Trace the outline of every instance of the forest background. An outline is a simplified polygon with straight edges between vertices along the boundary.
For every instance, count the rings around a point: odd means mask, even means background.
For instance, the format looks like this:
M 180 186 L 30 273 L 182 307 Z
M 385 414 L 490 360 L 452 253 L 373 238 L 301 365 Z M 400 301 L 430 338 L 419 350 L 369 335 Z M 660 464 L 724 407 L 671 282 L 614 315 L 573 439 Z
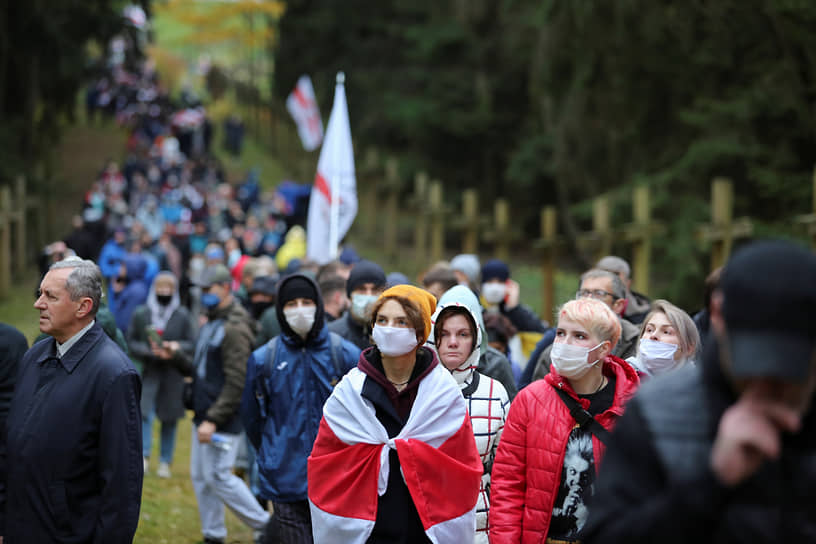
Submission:
M 191 82 L 178 71 L 189 71 L 207 51 L 211 68 L 202 86 L 222 114 L 249 102 L 268 105 L 278 111 L 300 74 L 311 75 L 325 123 L 328 117 L 336 72 L 344 71 L 354 143 L 358 156 L 371 147 L 398 159 L 407 192 L 416 171 L 423 170 L 444 183 L 449 206 L 457 210 L 462 189 L 478 187 L 484 207 L 500 196 L 510 200 L 516 225 L 526 236 L 516 244 L 519 255 L 529 251 L 542 205 L 557 204 L 569 262 L 579 270 L 589 260 L 571 241 L 591 224 L 591 198 L 606 192 L 611 198 L 613 223 L 631 222 L 630 196 L 633 186 L 646 183 L 652 190 L 653 216 L 667 227 L 654 240 L 652 295 L 667 297 L 692 310 L 699 305 L 702 279 L 708 271 L 707 247 L 696 235 L 697 227 L 709 220 L 710 180 L 720 175 L 735 182 L 735 216 L 751 216 L 758 236 L 807 237 L 794 226 L 793 217 L 810 212 L 813 200 L 811 178 L 814 165 L 816 78 L 816 5 L 806 0 L 620 1 L 493 0 L 399 1 L 290 0 L 285 2 L 198 2 L 173 0 L 142 3 L 155 20 L 153 40 L 160 62 L 176 68 L 162 72 L 175 89 Z M 55 3 L 37 0 L 0 7 L 0 179 L 3 183 L 46 162 L 62 129 L 72 122 L 79 90 L 93 73 L 93 60 L 121 27 L 121 2 L 110 0 L 67 0 Z M 287 157 L 279 157 L 283 176 L 292 174 Z M 622 242 L 612 247 L 626 258 L 628 249 Z

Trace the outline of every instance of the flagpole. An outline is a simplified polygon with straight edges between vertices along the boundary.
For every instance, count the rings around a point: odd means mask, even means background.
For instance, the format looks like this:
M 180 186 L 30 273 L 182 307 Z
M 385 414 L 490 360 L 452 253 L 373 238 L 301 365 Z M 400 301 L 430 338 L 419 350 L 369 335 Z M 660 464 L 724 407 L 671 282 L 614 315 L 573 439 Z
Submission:
M 338 254 L 339 238 L 338 240 L 339 220 L 339 210 L 340 188 L 345 172 L 341 172 L 342 168 L 330 173 L 330 185 L 331 193 L 330 218 L 329 255 L 332 260 L 336 258 Z M 344 87 L 345 76 L 343 72 L 338 72 L 336 76 L 336 84 L 335 97 L 337 97 L 338 87 Z M 343 160 L 336 155 L 341 151 L 335 145 L 332 150 L 334 156 L 332 161 L 336 168 Z

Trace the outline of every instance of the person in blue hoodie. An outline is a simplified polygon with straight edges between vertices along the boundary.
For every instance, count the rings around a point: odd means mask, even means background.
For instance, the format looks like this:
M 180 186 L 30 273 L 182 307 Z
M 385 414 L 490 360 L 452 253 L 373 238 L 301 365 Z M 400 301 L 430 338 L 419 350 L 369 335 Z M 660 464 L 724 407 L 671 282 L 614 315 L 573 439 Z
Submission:
M 120 227 L 115 230 L 113 236 L 105 242 L 99 254 L 98 263 L 103 277 L 110 283 L 114 277 L 116 277 L 119 272 L 122 259 L 126 253 L 125 247 L 127 236 L 127 231 Z
M 145 279 L 145 275 L 147 268 L 147 262 L 141 255 L 133 254 L 127 254 L 122 258 L 119 273 L 114 279 L 111 286 L 111 310 L 114 315 L 118 328 L 126 334 L 134 311 L 139 306 L 146 302 L 149 291 L 149 286 Z
M 248 361 L 245 387 L 242 399 L 241 414 L 246 434 L 258 453 L 261 498 L 272 501 L 275 513 L 267 529 L 267 542 L 312 542 L 310 511 L 307 495 L 307 460 L 318 432 L 323 405 L 340 379 L 357 364 L 361 350 L 352 343 L 329 331 L 325 320 L 323 302 L 315 282 L 303 274 L 294 274 L 281 281 L 278 287 L 276 310 L 282 333 L 254 351 Z

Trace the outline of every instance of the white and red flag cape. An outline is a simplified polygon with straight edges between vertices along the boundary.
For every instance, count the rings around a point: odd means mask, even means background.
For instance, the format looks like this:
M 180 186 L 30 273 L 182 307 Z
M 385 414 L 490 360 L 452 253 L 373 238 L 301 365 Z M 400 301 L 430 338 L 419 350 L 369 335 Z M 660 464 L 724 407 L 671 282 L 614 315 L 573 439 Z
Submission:
M 307 222 L 307 257 L 323 265 L 336 257 L 339 242 L 348 231 L 356 216 L 358 205 L 356 189 L 356 179 L 353 150 L 346 97 L 344 87 L 344 76 L 342 72 L 337 75 L 334 101 L 318 163 L 315 179 L 311 194 Z
M 323 138 L 323 127 L 311 80 L 308 75 L 302 75 L 298 80 L 294 89 L 287 98 L 286 106 L 296 123 L 303 146 L 307 151 L 311 151 L 320 146 Z
M 438 364 L 421 382 L 407 423 L 396 437 L 389 438 L 385 429 L 376 417 L 373 405 L 361 395 L 365 374 L 355 367 L 337 386 L 325 405 L 318 435 L 308 462 L 308 494 L 310 503 L 314 541 L 323 544 L 364 544 L 371 534 L 376 520 L 378 497 L 385 493 L 389 474 L 389 449 L 396 449 L 403 476 L 428 538 L 436 544 L 473 542 L 475 535 L 475 509 L 483 467 L 478 454 L 465 402 L 457 385 L 447 370 Z

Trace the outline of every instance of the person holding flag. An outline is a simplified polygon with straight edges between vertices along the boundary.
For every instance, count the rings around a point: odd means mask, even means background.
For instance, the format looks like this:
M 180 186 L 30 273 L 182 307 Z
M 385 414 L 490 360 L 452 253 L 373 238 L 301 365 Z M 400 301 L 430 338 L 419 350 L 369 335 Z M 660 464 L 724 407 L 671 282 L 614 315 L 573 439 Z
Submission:
M 345 76 L 341 71 L 337 76 L 334 101 L 318 163 L 317 171 L 310 198 L 307 223 L 307 257 L 321 265 L 325 264 L 336 257 L 339 242 L 348 231 L 352 224 L 357 213 L 358 203 L 356 191 L 356 179 L 353 150 L 346 97 L 344 87 Z
M 375 344 L 362 352 L 357 366 L 343 378 L 325 404 L 318 434 L 308 461 L 308 488 L 314 541 L 324 544 L 428 542 L 439 543 L 473 543 L 476 532 L 476 505 L 483 468 L 475 442 L 466 403 L 454 379 L 440 363 L 435 352 L 424 345 L 431 330 L 431 315 L 436 305 L 436 298 L 426 291 L 410 285 L 397 285 L 383 292 L 373 306 L 371 319 Z

